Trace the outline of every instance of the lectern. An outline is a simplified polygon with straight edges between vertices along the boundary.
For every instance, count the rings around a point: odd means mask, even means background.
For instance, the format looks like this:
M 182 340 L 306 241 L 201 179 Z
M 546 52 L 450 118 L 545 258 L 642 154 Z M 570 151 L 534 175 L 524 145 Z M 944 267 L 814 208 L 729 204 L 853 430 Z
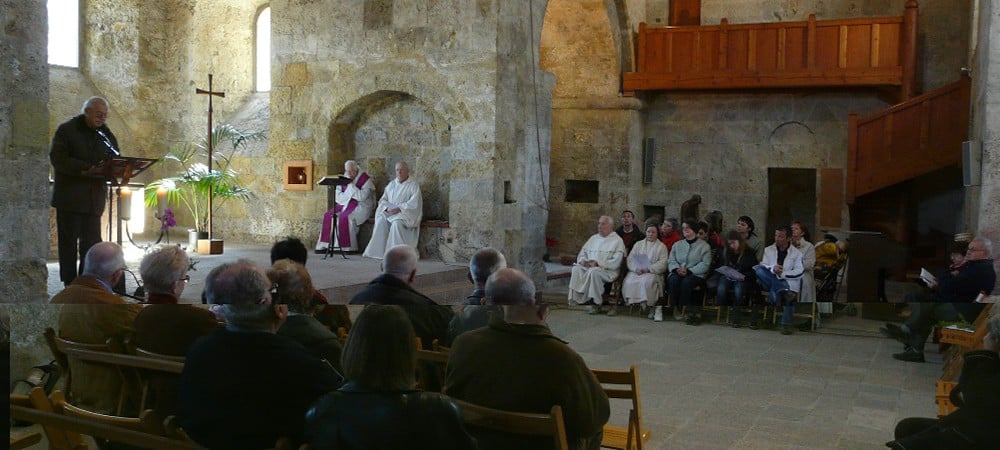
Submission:
M 351 183 L 352 179 L 341 175 L 337 177 L 323 177 L 316 184 L 326 186 L 331 190 L 335 190 L 337 187 L 347 185 Z M 323 259 L 326 259 L 334 253 L 335 235 L 333 231 L 337 229 L 338 225 L 338 213 L 336 209 L 336 194 L 334 191 L 334 212 L 331 225 L 332 228 L 330 236 L 330 241 Z M 344 259 L 348 259 L 342 247 L 338 244 L 336 248 L 340 250 L 340 254 Z
M 120 205 L 121 187 L 126 186 L 133 177 L 141 173 L 156 163 L 157 159 L 117 156 L 113 156 L 100 164 L 84 171 L 85 176 L 102 179 L 108 184 L 109 192 L 115 195 L 108 195 L 108 219 L 110 224 L 114 220 L 113 207 L 116 202 Z M 120 212 L 117 224 L 117 236 L 116 243 L 122 245 L 121 216 Z M 109 228 L 108 241 L 112 240 L 111 232 Z

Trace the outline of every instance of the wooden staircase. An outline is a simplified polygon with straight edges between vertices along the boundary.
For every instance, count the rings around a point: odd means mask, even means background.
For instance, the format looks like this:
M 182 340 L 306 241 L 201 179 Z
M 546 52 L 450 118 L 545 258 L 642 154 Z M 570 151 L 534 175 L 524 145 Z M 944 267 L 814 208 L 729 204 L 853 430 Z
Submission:
M 865 117 L 859 117 L 854 112 L 849 116 L 848 147 L 847 203 L 853 204 L 858 197 L 946 167 L 959 164 L 961 160 L 962 146 L 968 135 L 971 79 L 964 73 L 960 80 Z

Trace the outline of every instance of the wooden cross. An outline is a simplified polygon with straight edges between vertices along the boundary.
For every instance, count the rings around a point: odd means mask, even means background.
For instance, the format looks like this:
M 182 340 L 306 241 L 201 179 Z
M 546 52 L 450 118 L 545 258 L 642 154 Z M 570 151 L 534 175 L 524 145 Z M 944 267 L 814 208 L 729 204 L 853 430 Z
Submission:
M 225 97 L 225 92 L 214 92 L 212 87 L 213 74 L 208 74 L 208 91 L 196 87 L 196 94 L 207 94 L 209 99 L 208 110 L 208 173 L 212 174 L 213 150 L 213 125 L 212 121 L 213 115 L 213 96 Z M 211 241 L 213 228 L 212 224 L 213 208 L 213 202 L 214 184 L 208 194 L 208 232 L 209 238 Z

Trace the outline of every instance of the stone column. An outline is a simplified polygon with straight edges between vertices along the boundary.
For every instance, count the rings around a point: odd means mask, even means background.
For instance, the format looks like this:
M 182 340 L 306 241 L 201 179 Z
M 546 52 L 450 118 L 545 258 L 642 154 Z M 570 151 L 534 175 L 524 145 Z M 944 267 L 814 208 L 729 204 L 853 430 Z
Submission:
M 989 0 L 980 0 L 979 5 L 979 20 L 973 74 L 972 110 L 973 110 L 971 139 L 981 141 L 982 148 L 981 186 L 967 188 L 967 204 L 971 206 L 968 218 L 972 231 L 989 238 L 994 242 L 994 257 L 1000 249 L 1000 53 L 992 51 L 992 44 L 1000 42 L 1000 10 Z
M 0 0 L 0 21 L 4 26 L 0 31 L 0 92 L 4 93 L 0 98 L 0 150 L 6 175 L 0 177 L 0 197 L 6 202 L 0 213 L 0 295 L 4 302 L 47 302 L 47 271 L 45 263 L 49 243 L 48 124 L 47 100 L 49 96 L 47 54 L 47 17 L 45 3 Z

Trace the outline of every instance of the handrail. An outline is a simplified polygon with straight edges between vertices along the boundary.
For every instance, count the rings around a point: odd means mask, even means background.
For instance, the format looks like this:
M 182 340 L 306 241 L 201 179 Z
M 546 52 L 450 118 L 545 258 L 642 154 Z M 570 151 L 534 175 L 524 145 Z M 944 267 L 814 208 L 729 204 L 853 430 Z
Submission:
M 622 89 L 627 94 L 640 90 L 718 89 L 847 86 L 899 86 L 901 99 L 912 98 L 916 76 L 916 45 L 917 1 L 909 0 L 902 16 L 839 19 L 818 21 L 813 13 L 804 21 L 768 23 L 731 24 L 724 18 L 719 25 L 661 27 L 652 29 L 642 22 L 639 27 L 637 72 L 623 74 Z
M 967 140 L 968 132 L 971 79 L 964 73 L 958 81 L 863 117 L 851 112 L 848 118 L 848 148 L 847 203 L 853 203 L 857 197 L 956 163 L 960 161 L 962 141 Z

